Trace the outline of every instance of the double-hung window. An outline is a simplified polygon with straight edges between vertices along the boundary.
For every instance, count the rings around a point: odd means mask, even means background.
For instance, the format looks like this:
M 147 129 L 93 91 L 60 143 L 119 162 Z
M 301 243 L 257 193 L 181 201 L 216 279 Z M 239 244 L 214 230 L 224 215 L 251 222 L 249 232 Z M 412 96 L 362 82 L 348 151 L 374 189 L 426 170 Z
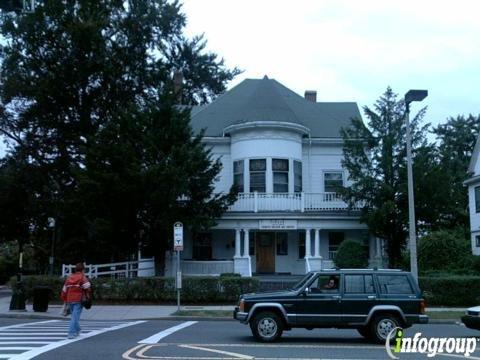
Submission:
M 239 192 L 243 192 L 244 190 L 244 160 L 233 161 L 233 165 L 234 185 L 235 189 Z
M 336 172 L 338 171 L 334 172 L 325 172 L 324 175 L 324 191 L 327 192 L 337 192 L 339 188 L 343 187 L 343 172 L 340 171 Z
M 273 183 L 273 191 L 276 193 L 288 193 L 288 189 L 289 167 L 289 163 L 288 159 L 272 159 Z
M 295 161 L 293 162 L 294 168 L 294 192 L 302 192 L 302 163 L 299 161 Z
M 250 183 L 250 192 L 261 192 L 266 193 L 266 159 L 249 159 Z

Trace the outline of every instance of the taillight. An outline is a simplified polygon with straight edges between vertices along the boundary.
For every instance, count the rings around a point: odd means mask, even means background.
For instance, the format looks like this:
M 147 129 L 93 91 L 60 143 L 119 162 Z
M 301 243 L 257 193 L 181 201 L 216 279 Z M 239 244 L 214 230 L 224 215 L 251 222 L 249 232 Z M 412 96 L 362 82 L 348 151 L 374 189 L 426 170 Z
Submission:
M 421 314 L 425 314 L 426 308 L 426 303 L 424 299 L 423 298 L 420 302 L 420 312 Z
M 244 305 L 244 301 L 245 300 L 241 299 L 239 305 L 239 310 L 240 312 L 244 312 L 244 307 L 245 303 Z

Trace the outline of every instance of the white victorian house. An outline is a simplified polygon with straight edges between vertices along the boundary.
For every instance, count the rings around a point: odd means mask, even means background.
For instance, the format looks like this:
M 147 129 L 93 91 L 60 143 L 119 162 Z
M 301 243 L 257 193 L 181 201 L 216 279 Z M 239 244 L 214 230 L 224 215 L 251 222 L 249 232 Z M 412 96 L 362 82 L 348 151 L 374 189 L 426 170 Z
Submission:
M 359 223 L 359 209 L 349 210 L 335 191 L 338 186 L 347 184 L 347 173 L 341 166 L 342 150 L 341 127 L 348 126 L 352 117 L 361 117 L 357 105 L 352 102 L 316 102 L 316 91 L 306 91 L 303 98 L 276 81 L 265 76 L 263 79 L 247 79 L 218 98 L 210 104 L 192 109 L 191 125 L 196 132 L 205 129 L 204 142 L 221 161 L 223 167 L 216 185 L 216 192 L 228 192 L 233 183 L 239 190 L 238 199 L 207 233 L 197 234 L 185 233 L 184 250 L 181 254 L 181 268 L 184 275 L 217 274 L 234 271 L 248 277 L 254 274 L 303 274 L 310 270 L 333 267 L 333 258 L 341 242 L 349 238 L 364 244 L 372 266 L 381 263 L 381 242 L 369 234 L 366 225 Z M 167 254 L 165 273 L 172 275 L 175 270 L 175 256 Z
M 480 135 L 477 139 L 470 162 L 468 171 L 472 176 L 464 182 L 464 185 L 468 186 L 469 204 L 470 223 L 471 241 L 472 253 L 475 255 L 480 255 L 480 163 L 479 159 L 480 147 Z

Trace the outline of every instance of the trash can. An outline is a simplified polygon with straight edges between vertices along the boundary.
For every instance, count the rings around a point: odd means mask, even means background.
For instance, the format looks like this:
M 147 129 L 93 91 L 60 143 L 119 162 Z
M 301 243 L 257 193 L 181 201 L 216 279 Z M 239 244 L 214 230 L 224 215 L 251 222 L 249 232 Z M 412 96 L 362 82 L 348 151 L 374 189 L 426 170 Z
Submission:
M 49 295 L 50 297 L 51 290 L 49 287 L 43 286 L 38 286 L 34 288 L 33 299 L 33 310 L 36 312 L 46 312 L 48 309 Z

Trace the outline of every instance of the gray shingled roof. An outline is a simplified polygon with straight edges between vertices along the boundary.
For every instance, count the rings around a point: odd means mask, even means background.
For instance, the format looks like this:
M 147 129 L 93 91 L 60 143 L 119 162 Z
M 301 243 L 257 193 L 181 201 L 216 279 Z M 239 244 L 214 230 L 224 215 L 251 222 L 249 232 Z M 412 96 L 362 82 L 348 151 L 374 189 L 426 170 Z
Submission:
M 266 77 L 262 79 L 247 79 L 216 99 L 211 104 L 193 108 L 191 122 L 193 130 L 198 132 L 205 127 L 205 136 L 222 136 L 224 129 L 231 125 L 255 121 L 279 121 L 300 124 L 310 129 L 312 137 L 333 138 L 340 138 L 340 128 L 349 125 L 351 117 L 360 117 L 357 104 L 353 102 L 312 102 L 295 93 L 275 80 Z

